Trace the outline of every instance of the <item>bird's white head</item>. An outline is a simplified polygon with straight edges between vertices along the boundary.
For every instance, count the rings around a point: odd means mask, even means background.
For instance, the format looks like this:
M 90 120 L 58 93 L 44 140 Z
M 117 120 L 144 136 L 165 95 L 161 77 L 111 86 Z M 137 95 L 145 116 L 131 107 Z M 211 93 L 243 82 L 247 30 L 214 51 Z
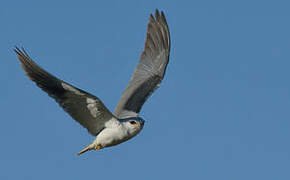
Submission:
M 121 121 L 123 125 L 126 128 L 127 132 L 131 135 L 129 136 L 134 136 L 140 132 L 141 131 L 143 127 L 145 122 L 142 118 L 138 117 L 129 117 L 131 118 L 126 118 L 121 120 Z

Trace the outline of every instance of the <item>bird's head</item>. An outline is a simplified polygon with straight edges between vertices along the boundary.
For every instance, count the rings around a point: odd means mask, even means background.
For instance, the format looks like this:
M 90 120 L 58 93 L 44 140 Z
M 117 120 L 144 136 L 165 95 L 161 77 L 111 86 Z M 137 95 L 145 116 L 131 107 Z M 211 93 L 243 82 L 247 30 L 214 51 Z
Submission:
M 138 117 L 132 117 L 124 119 L 123 120 L 123 124 L 126 128 L 129 134 L 133 136 L 137 134 L 141 131 L 143 127 L 145 122 L 142 118 Z

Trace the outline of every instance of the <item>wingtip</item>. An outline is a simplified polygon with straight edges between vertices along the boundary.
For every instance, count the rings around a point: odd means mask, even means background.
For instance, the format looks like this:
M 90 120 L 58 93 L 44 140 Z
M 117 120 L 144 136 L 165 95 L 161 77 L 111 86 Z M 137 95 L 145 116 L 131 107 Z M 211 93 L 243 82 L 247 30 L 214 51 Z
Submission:
M 155 10 L 155 17 L 160 16 L 164 16 L 165 18 L 165 14 L 163 10 L 159 10 L 157 7 Z
M 150 22 L 154 23 L 155 21 L 161 23 L 165 24 L 167 27 L 167 22 L 165 16 L 165 14 L 163 10 L 160 10 L 156 8 L 155 11 L 154 16 L 152 12 L 152 14 L 150 14 Z
M 155 11 L 155 18 L 158 19 L 160 15 L 159 10 L 157 8 Z
M 14 53 L 15 52 L 18 56 L 20 52 L 20 49 L 15 45 L 13 49 Z
M 161 11 L 161 16 L 164 20 L 165 19 L 165 15 L 164 11 Z
M 26 53 L 24 46 L 23 48 L 23 45 L 20 49 L 19 47 L 15 45 L 13 51 L 19 56 L 23 56 L 24 55 L 28 57 L 27 51 Z

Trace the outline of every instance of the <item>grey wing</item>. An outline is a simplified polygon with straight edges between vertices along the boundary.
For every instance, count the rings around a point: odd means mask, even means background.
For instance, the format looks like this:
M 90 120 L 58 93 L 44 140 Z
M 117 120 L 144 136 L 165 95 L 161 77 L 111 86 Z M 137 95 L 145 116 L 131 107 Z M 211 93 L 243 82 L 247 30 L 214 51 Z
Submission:
M 114 117 L 101 101 L 101 100 L 94 96 L 65 82 L 59 79 L 47 72 L 35 63 L 28 55 L 22 47 L 22 51 L 16 47 L 15 51 L 22 66 L 29 78 L 33 81 L 43 90 L 50 96 L 56 100 L 62 108 L 91 133 L 91 134 L 96 136 L 104 127 L 105 122 L 109 120 Z
M 130 116 L 137 116 L 146 100 L 159 86 L 165 74 L 166 68 L 168 63 L 170 50 L 170 36 L 167 22 L 165 16 L 163 12 L 160 14 L 158 10 L 156 10 L 154 18 L 151 13 L 148 25 L 145 45 L 138 64 L 128 86 L 123 93 L 119 102 L 115 110 L 114 114 L 120 118 L 124 118 Z

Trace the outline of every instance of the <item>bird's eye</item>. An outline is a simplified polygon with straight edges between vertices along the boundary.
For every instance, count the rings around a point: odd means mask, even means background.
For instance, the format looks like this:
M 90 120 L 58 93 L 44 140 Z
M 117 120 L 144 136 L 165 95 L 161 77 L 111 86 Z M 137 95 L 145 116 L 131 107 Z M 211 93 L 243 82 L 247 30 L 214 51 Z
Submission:
M 130 121 L 130 124 L 135 125 L 137 123 L 134 121 Z

